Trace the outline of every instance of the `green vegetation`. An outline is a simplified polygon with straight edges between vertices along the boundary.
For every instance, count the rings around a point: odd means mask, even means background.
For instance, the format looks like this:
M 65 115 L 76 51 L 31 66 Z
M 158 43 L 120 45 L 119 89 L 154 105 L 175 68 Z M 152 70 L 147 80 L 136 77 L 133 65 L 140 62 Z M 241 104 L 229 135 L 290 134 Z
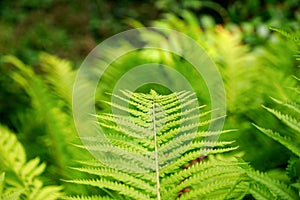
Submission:
M 38 0 L 16 1 L 2 0 L 0 4 L 0 150 L 0 200 L 85 199 L 265 199 L 300 199 L 300 98 L 299 79 L 300 13 L 298 0 L 289 0 L 282 2 L 272 0 L 258 1 L 183 1 L 158 0 L 154 1 L 108 1 L 100 0 L 88 1 L 48 0 L 41 4 Z M 226 91 L 227 111 L 223 130 L 207 131 L 209 126 L 215 119 L 210 119 L 213 112 L 209 92 L 202 77 L 197 74 L 191 63 L 171 53 L 150 49 L 131 52 L 115 60 L 105 72 L 101 80 L 101 87 L 97 88 L 95 104 L 98 126 L 102 127 L 111 143 L 88 140 L 90 146 L 80 140 L 75 127 L 72 111 L 72 89 L 80 64 L 90 51 L 102 40 L 124 29 L 151 26 L 176 30 L 189 36 L 205 49 L 221 73 Z M 119 97 L 113 90 L 121 76 L 134 67 L 146 63 L 157 63 L 171 67 L 187 78 L 195 93 L 184 91 L 173 93 L 167 88 L 150 83 L 133 91 L 122 91 Z M 174 35 L 163 39 L 158 33 L 151 36 L 162 46 L 169 43 L 178 44 Z M 129 112 L 128 116 L 120 116 L 112 114 L 111 107 Z M 113 97 L 130 104 L 127 109 L 116 103 L 109 103 Z M 207 136 L 220 135 L 218 142 L 207 140 Z M 200 113 L 193 112 L 194 102 L 200 104 Z M 189 99 L 185 105 L 180 105 L 178 97 Z M 167 73 L 164 77 L 172 83 L 176 82 Z M 183 134 L 179 128 L 183 122 L 186 126 Z M 89 153 L 102 156 L 100 161 Z M 140 35 L 146 40 L 149 35 Z

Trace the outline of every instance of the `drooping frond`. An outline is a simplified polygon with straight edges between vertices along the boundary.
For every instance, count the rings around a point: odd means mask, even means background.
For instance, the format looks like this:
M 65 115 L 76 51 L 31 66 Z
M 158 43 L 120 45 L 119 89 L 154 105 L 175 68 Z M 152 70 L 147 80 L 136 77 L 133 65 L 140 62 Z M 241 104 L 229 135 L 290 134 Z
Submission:
M 298 120 L 294 118 L 287 114 L 282 114 L 281 112 L 274 109 L 270 109 L 270 108 L 264 106 L 264 108 L 274 115 L 283 122 L 296 131 L 300 133 L 300 124 Z
M 285 106 L 285 107 L 294 111 L 298 113 L 299 115 L 300 113 L 300 105 L 296 102 L 284 102 L 274 98 L 271 98 L 273 101 L 281 105 Z
M 283 145 L 298 156 L 300 157 L 300 145 L 295 141 L 291 138 L 287 136 L 281 136 L 280 134 L 269 129 L 265 129 L 258 126 L 254 125 L 256 127 L 262 132 L 266 135 L 282 144 Z
M 267 111 L 271 113 L 294 131 L 294 134 L 291 134 L 288 136 L 283 135 L 274 131 L 262 128 L 258 126 L 254 125 L 255 126 L 262 132 L 273 139 L 279 142 L 294 153 L 300 158 L 300 120 L 299 122 L 300 109 L 299 102 L 290 100 L 286 102 L 281 101 L 274 98 L 272 98 L 274 101 L 285 108 L 282 112 L 276 109 L 273 109 L 263 106 Z

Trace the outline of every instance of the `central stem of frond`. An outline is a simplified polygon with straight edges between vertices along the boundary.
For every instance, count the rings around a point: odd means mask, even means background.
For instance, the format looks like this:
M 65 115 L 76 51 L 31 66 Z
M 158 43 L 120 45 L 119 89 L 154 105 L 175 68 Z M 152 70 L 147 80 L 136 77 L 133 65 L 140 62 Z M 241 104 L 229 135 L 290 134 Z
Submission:
M 158 151 L 157 140 L 157 136 L 156 123 L 155 102 L 153 102 L 152 111 L 152 115 L 153 131 L 154 140 L 155 154 L 155 164 L 156 176 L 156 180 L 157 186 L 156 184 L 157 195 L 157 199 L 160 200 L 161 200 L 160 191 L 160 181 L 159 168 Z

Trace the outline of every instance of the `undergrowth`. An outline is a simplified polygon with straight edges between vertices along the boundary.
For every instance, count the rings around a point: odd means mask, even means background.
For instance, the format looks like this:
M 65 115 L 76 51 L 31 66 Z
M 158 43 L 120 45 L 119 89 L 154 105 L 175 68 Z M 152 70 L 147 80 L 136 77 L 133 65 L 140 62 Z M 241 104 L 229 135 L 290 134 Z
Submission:
M 273 31 L 265 46 L 251 47 L 243 43 L 242 33 L 239 27 L 226 28 L 221 26 L 202 28 L 198 26 L 196 17 L 184 11 L 181 17 L 169 14 L 162 20 L 153 22 L 154 26 L 170 28 L 184 32 L 204 47 L 218 67 L 223 77 L 227 95 L 228 109 L 224 130 L 206 131 L 209 124 L 216 119 L 210 119 L 211 109 L 209 94 L 202 80 L 185 60 L 165 52 L 150 50 L 134 52 L 115 61 L 102 80 L 104 84 L 97 90 L 96 105 L 99 125 L 105 130 L 107 141 L 101 142 L 92 139 L 87 141 L 89 145 L 82 145 L 77 135 L 72 116 L 72 89 L 76 71 L 70 62 L 44 53 L 40 54 L 38 66 L 28 66 L 14 56 L 2 56 L 1 71 L 7 72 L 5 89 L 17 89 L 19 96 L 13 100 L 23 105 L 12 111 L 5 117 L 8 126 L 0 125 L 0 200 L 20 199 L 161 199 L 299 199 L 300 179 L 300 170 L 299 78 L 299 69 L 294 55 L 298 48 L 299 37 L 281 30 L 278 31 L 292 40 L 285 39 Z M 114 97 L 131 104 L 129 108 L 125 108 L 118 104 L 106 104 L 102 101 L 110 102 L 113 86 L 121 76 L 133 66 L 149 61 L 169 65 L 188 78 L 196 94 L 185 91 L 174 93 L 148 86 L 137 91 L 123 91 L 122 95 Z M 128 115 L 116 115 L 110 112 L 112 107 L 127 111 Z M 200 108 L 200 114 L 193 111 L 195 102 L 208 105 Z M 170 36 L 161 41 L 165 43 L 176 40 Z M 217 142 L 208 139 L 214 135 L 220 136 Z M 100 156 L 94 159 L 85 148 Z M 179 102 L 180 98 L 188 100 L 182 106 Z M 136 22 L 130 21 L 137 26 L 143 26 Z M 171 77 L 165 76 L 173 81 Z

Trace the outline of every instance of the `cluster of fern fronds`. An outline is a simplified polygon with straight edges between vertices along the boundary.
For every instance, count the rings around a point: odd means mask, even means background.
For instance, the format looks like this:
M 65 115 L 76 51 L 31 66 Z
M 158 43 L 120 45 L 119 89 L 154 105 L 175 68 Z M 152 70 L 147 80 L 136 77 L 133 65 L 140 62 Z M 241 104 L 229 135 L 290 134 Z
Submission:
M 115 96 L 129 105 L 128 115 L 110 114 L 104 114 L 98 116 L 101 125 L 105 130 L 106 141 L 97 141 L 97 136 L 94 140 L 89 138 L 86 148 L 95 155 L 100 155 L 97 160 L 83 162 L 86 166 L 75 169 L 90 174 L 91 178 L 87 179 L 70 180 L 69 182 L 94 186 L 106 191 L 107 195 L 101 196 L 83 196 L 65 197 L 69 199 L 241 199 L 250 194 L 258 199 L 297 199 L 297 194 L 289 186 L 282 182 L 271 178 L 269 175 L 253 170 L 248 164 L 237 157 L 228 157 L 219 155 L 237 148 L 231 147 L 232 141 L 214 141 L 208 138 L 231 131 L 204 131 L 198 128 L 210 123 L 213 119 L 205 121 L 199 121 L 199 117 L 206 116 L 209 112 L 198 115 L 195 111 L 199 108 L 190 105 L 197 101 L 193 93 L 185 92 L 173 93 L 169 95 L 160 95 L 153 91 L 148 94 L 124 91 L 122 96 Z M 112 103 L 111 106 L 121 110 L 128 110 L 121 104 Z
M 13 56 L 6 56 L 2 57 L 2 64 L 9 69 L 8 78 L 14 86 L 11 88 L 18 88 L 20 95 L 30 105 L 22 105 L 18 112 L 5 117 L 11 117 L 10 128 L 12 127 L 14 131 L 3 125 L 0 124 L 0 164 L 1 180 L 0 199 L 28 199 L 33 200 L 50 199 L 56 199 L 63 194 L 62 189 L 67 189 L 61 179 L 76 176 L 78 175 L 67 168 L 74 164 L 75 156 L 83 155 L 85 153 L 70 145 L 65 145 L 79 140 L 77 137 L 71 114 L 71 98 L 73 81 L 75 73 L 71 68 L 71 63 L 48 54 L 44 53 L 40 55 L 40 74 L 36 73 L 33 67 L 25 64 Z M 15 98 L 15 104 L 18 104 L 19 98 Z M 69 192 L 76 189 L 68 188 Z M 81 190 L 78 187 L 76 191 Z M 31 158 L 29 161 L 27 157 Z
M 299 88 L 294 88 L 296 95 L 296 99 L 290 99 L 283 101 L 277 99 L 273 99 L 280 107 L 280 111 L 276 109 L 263 106 L 265 109 L 272 114 L 287 126 L 283 133 L 280 133 L 274 130 L 264 128 L 257 126 L 256 127 L 263 133 L 274 140 L 280 143 L 289 150 L 290 150 L 291 154 L 286 169 L 287 178 L 289 183 L 294 189 L 298 190 L 300 196 L 300 175 L 299 171 L 300 161 L 300 119 L 299 121 L 300 113 L 300 101 L 299 103 L 300 92 Z
M 229 29 L 219 26 L 205 30 L 199 27 L 196 17 L 185 11 L 181 19 L 173 15 L 167 15 L 164 21 L 156 21 L 154 25 L 183 31 L 206 49 L 219 68 L 223 77 L 227 94 L 228 115 L 224 130 L 211 130 L 209 125 L 221 119 L 210 119 L 211 114 L 209 102 L 210 98 L 204 82 L 197 76 L 191 64 L 175 55 L 150 49 L 131 53 L 115 61 L 102 78 L 102 87 L 98 88 L 97 95 L 110 102 L 110 97 L 107 93 L 112 93 L 112 87 L 131 66 L 145 63 L 150 61 L 169 65 L 188 78 L 196 94 L 186 91 L 179 91 L 174 93 L 158 90 L 149 92 L 149 85 L 139 91 L 122 91 L 111 98 L 118 99 L 107 104 L 96 103 L 99 125 L 104 132 L 106 139 L 92 138 L 81 138 L 84 145 L 81 145 L 73 123 L 71 105 L 72 87 L 76 72 L 68 61 L 46 54 L 41 54 L 39 66 L 28 66 L 13 56 L 3 56 L 4 65 L 9 69 L 8 78 L 14 87 L 21 91 L 20 95 L 28 104 L 5 118 L 10 119 L 9 128 L 0 125 L 0 200 L 19 199 L 39 200 L 64 199 L 171 199 L 299 199 L 300 179 L 300 123 L 299 88 L 295 88 L 299 83 L 290 74 L 298 75 L 293 56 L 296 45 L 285 41 L 274 33 L 264 48 L 259 47 L 252 49 L 243 43 L 240 29 Z M 165 43 L 177 40 L 171 35 L 163 39 Z M 298 38 L 282 31 L 281 32 L 299 43 Z M 198 102 L 208 103 L 208 107 L 198 106 Z M 177 82 L 166 75 L 171 84 Z M 108 111 L 111 107 L 113 112 L 105 114 L 102 110 Z M 96 158 L 92 159 L 88 151 Z M 230 129 L 237 128 L 237 132 Z M 262 103 L 265 109 L 261 108 Z

